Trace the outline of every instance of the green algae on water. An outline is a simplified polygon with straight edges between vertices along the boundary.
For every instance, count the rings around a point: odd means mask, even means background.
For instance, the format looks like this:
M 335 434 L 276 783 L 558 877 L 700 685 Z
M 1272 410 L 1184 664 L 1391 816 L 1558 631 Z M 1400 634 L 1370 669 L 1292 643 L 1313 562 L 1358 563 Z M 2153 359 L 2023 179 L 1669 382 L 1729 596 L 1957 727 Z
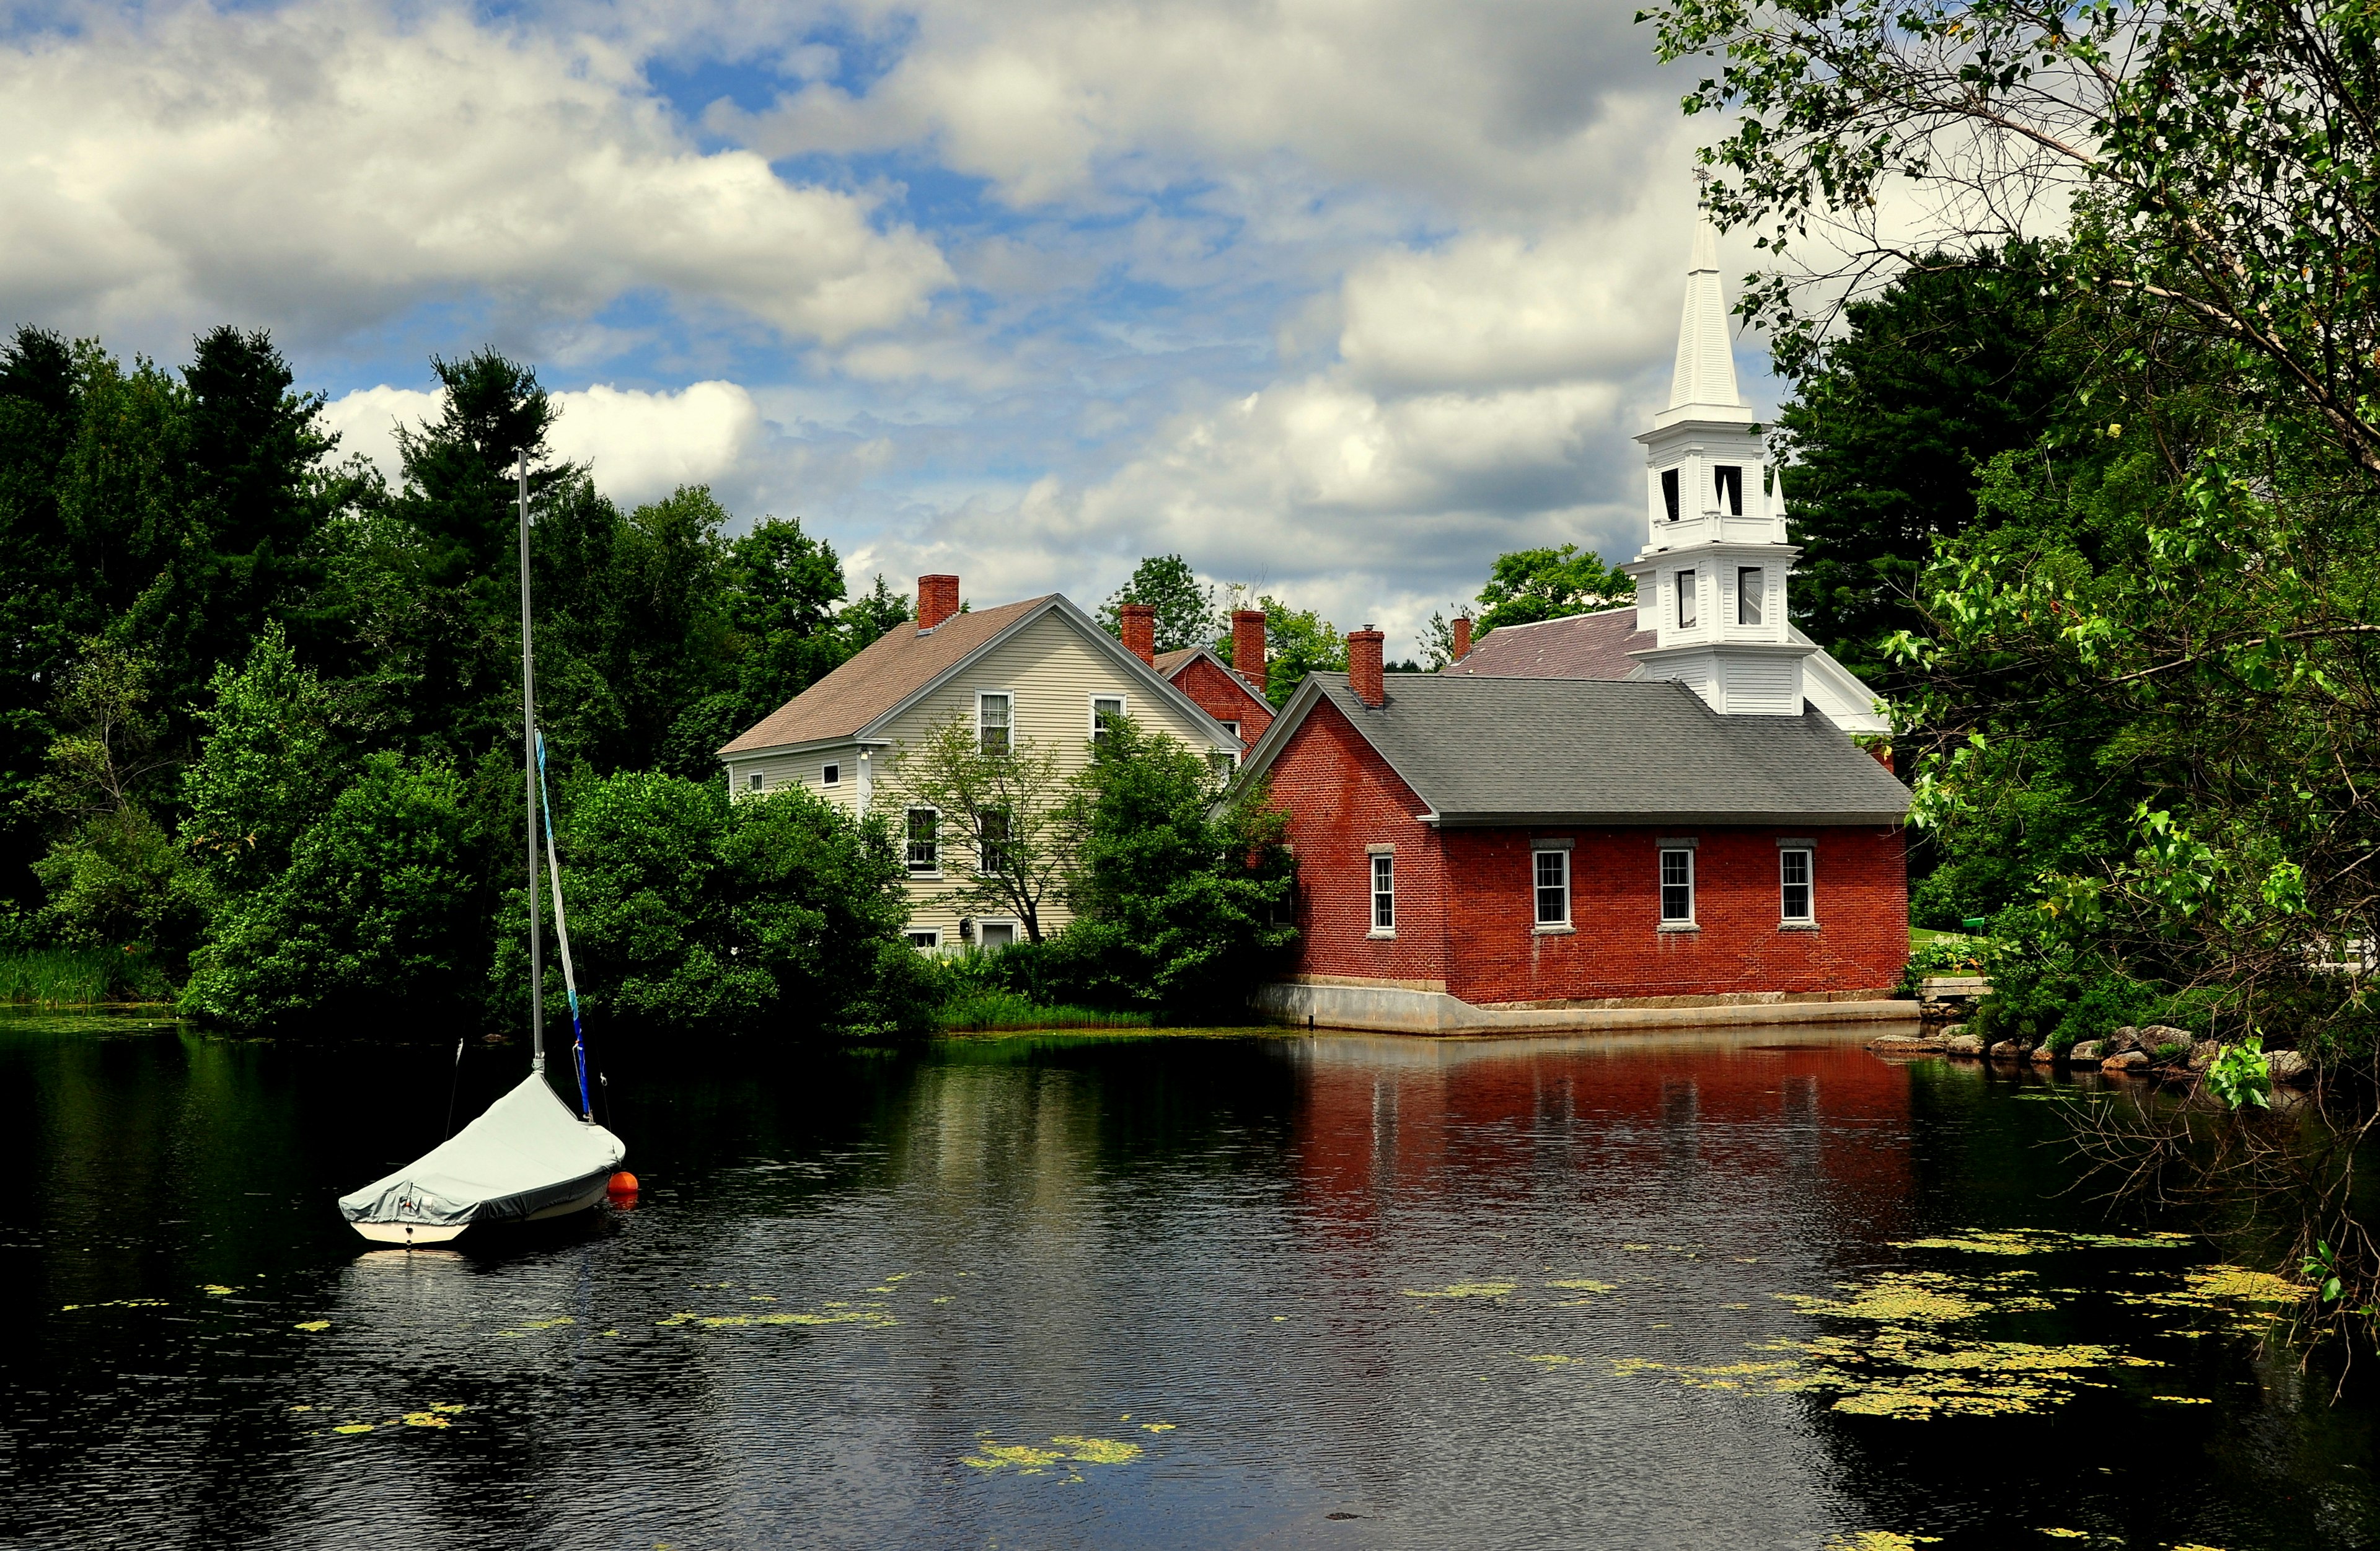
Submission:
M 1427 1290 L 1402 1289 L 1404 1296 L 1418 1298 L 1502 1298 L 1517 1290 L 1518 1283 L 1508 1281 L 1454 1282 L 1442 1289 Z

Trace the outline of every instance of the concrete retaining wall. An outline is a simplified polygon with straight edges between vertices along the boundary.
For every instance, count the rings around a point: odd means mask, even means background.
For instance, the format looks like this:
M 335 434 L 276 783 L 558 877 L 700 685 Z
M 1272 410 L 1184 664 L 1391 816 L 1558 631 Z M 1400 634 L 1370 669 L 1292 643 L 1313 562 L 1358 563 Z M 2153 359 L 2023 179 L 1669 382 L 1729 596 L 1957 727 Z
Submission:
M 1491 1009 L 1479 1007 L 1446 993 L 1383 986 L 1277 982 L 1260 986 L 1251 1003 L 1259 1015 L 1272 1022 L 1325 1028 L 1425 1035 L 1542 1034 L 1551 1032 L 1616 1032 L 1702 1027 L 1912 1022 L 1919 1016 L 1918 1002 L 1900 1000 L 1789 1000 L 1771 996 L 1736 1000 L 1695 999 L 1701 1005 L 1602 1006 L 1588 1008 Z

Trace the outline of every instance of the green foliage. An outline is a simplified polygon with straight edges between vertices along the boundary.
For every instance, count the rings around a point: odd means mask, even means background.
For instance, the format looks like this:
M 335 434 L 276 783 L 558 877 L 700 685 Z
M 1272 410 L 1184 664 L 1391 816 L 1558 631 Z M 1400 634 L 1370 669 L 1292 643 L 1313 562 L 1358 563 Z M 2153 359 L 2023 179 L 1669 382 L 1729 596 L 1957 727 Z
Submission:
M 1078 993 L 1102 1005 L 1165 1009 L 1172 1015 L 1195 1019 L 1238 1013 L 1256 984 L 1284 963 L 1297 934 L 1288 923 L 1292 867 L 1285 843 L 1288 816 L 1274 808 L 1261 782 L 1237 784 L 1226 791 L 1203 755 L 1123 719 L 1114 723 L 1079 781 L 1080 841 L 1068 895 L 1078 918 L 1062 935 L 1077 964 L 1070 977 Z
M 1501 625 L 1527 624 L 1596 611 L 1635 600 L 1635 583 L 1631 576 L 1604 563 L 1597 555 L 1570 543 L 1559 547 L 1525 550 L 1499 555 L 1478 596 L 1477 633 L 1482 636 Z
M 1149 1013 L 1114 1011 L 1065 1004 L 1043 1004 L 1020 992 L 998 987 L 963 988 L 943 1004 L 939 1014 L 941 1028 L 953 1032 L 980 1032 L 1068 1028 L 1147 1027 L 1154 1021 Z
M 2269 1108 L 2272 1086 L 2269 1070 L 2260 1035 L 2251 1034 L 2239 1042 L 2225 1045 L 2205 1073 L 2206 1087 L 2226 1106 L 2235 1110 L 2244 1108 Z
M 141 806 L 131 804 L 91 815 L 53 846 L 32 869 L 49 896 L 37 920 L 44 939 L 67 949 L 159 949 L 175 963 L 188 952 L 203 915 L 202 897 L 180 848 Z
M 238 671 L 224 665 L 211 683 L 212 705 L 196 713 L 203 738 L 199 757 L 183 772 L 183 844 L 220 891 L 236 893 L 260 886 L 285 868 L 296 839 L 320 814 L 344 782 L 347 765 L 334 729 L 335 707 L 316 673 L 299 666 L 279 624 L 269 623 Z
M 691 1033 L 905 1038 L 929 1031 L 940 988 L 899 932 L 906 915 L 899 867 L 880 822 L 864 826 L 807 792 L 794 788 L 730 801 L 719 782 L 696 783 L 655 771 L 572 777 L 557 796 L 557 839 L 583 1005 L 599 1026 L 637 1036 Z M 505 1007 L 522 1017 L 526 1000 L 525 891 L 512 890 L 499 909 L 496 981 Z
M 1177 650 L 1207 644 L 1229 625 L 1218 612 L 1214 588 L 1199 582 L 1193 568 L 1178 553 L 1142 559 L 1127 583 L 1102 604 L 1097 617 L 1111 635 L 1122 636 L 1121 606 L 1126 603 L 1148 605 L 1154 609 L 1155 650 Z
M 2130 977 L 2116 962 L 2086 940 L 2079 940 L 2039 909 L 2014 905 L 1997 915 L 1982 955 L 1982 970 L 1991 979 L 1992 992 L 1978 1007 L 1971 1030 L 1989 1041 L 2016 1038 L 2062 1050 L 2081 1040 L 2101 1037 L 2119 1026 L 2155 1022 L 2165 1002 L 2156 988 Z
M 0 952 L 0 1002 L 44 1007 L 89 1006 L 111 1002 L 157 1001 L 170 999 L 170 988 L 149 956 L 133 950 L 107 949 L 52 949 Z
M 2039 243 L 2017 243 L 1968 260 L 1937 253 L 1901 271 L 1880 296 L 1848 306 L 1840 331 L 1810 363 L 1779 412 L 1776 442 L 1791 495 L 1792 539 L 1803 548 L 1791 579 L 1793 618 L 1813 640 L 1884 695 L 1899 692 L 1900 673 L 1882 649 L 1891 634 L 1922 626 L 1915 590 L 1936 536 L 1957 536 L 1974 519 L 1985 465 L 2000 454 L 2030 448 L 2064 410 L 2075 410 L 2077 346 L 2059 335 L 2067 309 L 2055 287 L 2054 259 Z
M 489 898 L 469 866 L 481 846 L 461 777 L 445 762 L 382 752 L 364 757 L 357 777 L 294 842 L 288 866 L 262 886 L 223 902 L 211 940 L 194 955 L 184 1007 L 212 1022 L 245 1030 L 294 1027 L 360 1032 L 477 1025 L 483 984 Z

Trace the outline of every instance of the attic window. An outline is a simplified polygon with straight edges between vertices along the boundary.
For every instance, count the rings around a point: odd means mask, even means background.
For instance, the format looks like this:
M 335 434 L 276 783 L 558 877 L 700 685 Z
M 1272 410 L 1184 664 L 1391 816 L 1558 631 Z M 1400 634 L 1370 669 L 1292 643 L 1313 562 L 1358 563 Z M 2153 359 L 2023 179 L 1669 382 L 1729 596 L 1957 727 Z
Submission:
M 1679 521 L 1680 515 L 1680 478 L 1678 469 L 1672 468 L 1663 471 L 1661 478 L 1662 487 L 1668 520 L 1671 522 Z
M 1727 515 L 1742 515 L 1742 468 L 1735 466 L 1718 466 L 1715 467 L 1716 491 L 1720 506 Z

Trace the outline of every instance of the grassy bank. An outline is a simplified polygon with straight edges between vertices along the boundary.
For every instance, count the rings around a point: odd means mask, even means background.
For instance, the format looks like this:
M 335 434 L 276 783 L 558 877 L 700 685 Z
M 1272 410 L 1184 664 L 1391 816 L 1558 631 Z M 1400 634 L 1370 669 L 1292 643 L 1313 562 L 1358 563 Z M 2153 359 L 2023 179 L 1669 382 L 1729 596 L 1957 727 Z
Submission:
M 146 962 L 115 951 L 52 949 L 0 952 L 0 1003 L 52 1007 L 67 1007 L 170 1000 L 169 992 Z
M 946 1032 L 995 1032 L 999 1031 L 1081 1028 L 1140 1028 L 1151 1026 L 1154 1018 L 1148 1013 L 1109 1012 L 1070 1005 L 1042 1005 L 1016 992 L 995 988 L 969 989 L 953 998 L 941 1010 L 941 1024 Z

